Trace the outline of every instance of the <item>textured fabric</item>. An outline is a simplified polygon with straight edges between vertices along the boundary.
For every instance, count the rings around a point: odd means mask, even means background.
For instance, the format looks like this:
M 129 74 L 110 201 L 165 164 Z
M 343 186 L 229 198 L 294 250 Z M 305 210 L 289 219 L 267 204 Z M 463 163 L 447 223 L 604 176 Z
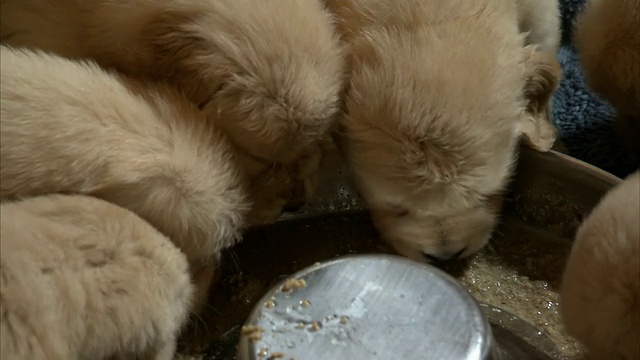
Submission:
M 583 73 L 579 62 L 577 53 L 571 42 L 573 22 L 584 6 L 585 0 L 560 0 L 560 7 L 562 15 L 563 37 L 563 45 L 558 56 L 564 72 L 560 86 L 553 100 L 553 112 L 554 122 L 558 130 L 560 139 L 566 147 L 570 155 L 582 160 L 620 177 L 624 177 L 638 168 L 640 163 L 638 154 L 634 154 L 626 148 L 615 127 L 615 112 L 610 106 L 591 91 L 585 83 Z

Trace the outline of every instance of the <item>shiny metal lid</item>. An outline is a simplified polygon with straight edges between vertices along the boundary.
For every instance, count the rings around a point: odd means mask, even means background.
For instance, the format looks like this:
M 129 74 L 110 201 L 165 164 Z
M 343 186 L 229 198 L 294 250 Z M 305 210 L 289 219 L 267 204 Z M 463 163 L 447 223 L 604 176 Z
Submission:
M 358 359 L 435 359 L 439 360 L 452 359 L 461 360 L 492 359 L 492 338 L 491 329 L 478 305 L 468 292 L 450 276 L 434 267 L 416 262 L 397 256 L 376 254 L 349 256 L 310 267 L 295 274 L 281 282 L 265 295 L 250 315 L 243 328 L 238 349 L 238 359 L 311 359 L 315 360 Z

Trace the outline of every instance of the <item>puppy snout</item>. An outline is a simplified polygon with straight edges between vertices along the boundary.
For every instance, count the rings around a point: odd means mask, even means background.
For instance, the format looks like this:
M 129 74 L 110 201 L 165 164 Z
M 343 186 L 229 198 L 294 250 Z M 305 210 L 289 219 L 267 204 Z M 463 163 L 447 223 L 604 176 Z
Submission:
M 454 260 L 460 258 L 464 254 L 468 247 L 464 247 L 457 251 L 444 251 L 435 253 L 431 253 L 423 252 L 423 256 L 430 262 L 441 262 L 450 260 Z

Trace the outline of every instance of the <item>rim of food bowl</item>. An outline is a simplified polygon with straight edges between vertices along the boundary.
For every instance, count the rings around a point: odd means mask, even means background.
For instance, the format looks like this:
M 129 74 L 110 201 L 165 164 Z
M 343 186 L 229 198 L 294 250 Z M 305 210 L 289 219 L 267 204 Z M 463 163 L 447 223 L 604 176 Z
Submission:
M 555 150 L 550 150 L 547 152 L 542 152 L 531 149 L 525 146 L 523 148 L 525 152 L 532 153 L 539 157 L 543 157 L 550 156 L 560 160 L 565 161 L 597 177 L 601 180 L 613 186 L 618 184 L 624 180 L 604 170 L 586 162 L 567 154 L 565 154 Z

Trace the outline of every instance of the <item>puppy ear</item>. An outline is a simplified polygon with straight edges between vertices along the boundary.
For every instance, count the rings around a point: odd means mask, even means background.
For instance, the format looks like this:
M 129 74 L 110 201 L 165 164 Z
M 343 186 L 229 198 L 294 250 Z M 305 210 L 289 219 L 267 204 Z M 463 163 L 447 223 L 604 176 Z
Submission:
M 552 98 L 559 84 L 562 73 L 561 67 L 553 55 L 538 50 L 534 45 L 524 47 L 524 62 L 526 69 L 524 93 L 526 104 L 526 117 L 523 122 L 521 131 L 523 135 L 524 142 L 530 147 L 536 150 L 543 152 L 549 151 L 553 145 L 556 139 L 556 129 L 552 123 L 550 107 Z

